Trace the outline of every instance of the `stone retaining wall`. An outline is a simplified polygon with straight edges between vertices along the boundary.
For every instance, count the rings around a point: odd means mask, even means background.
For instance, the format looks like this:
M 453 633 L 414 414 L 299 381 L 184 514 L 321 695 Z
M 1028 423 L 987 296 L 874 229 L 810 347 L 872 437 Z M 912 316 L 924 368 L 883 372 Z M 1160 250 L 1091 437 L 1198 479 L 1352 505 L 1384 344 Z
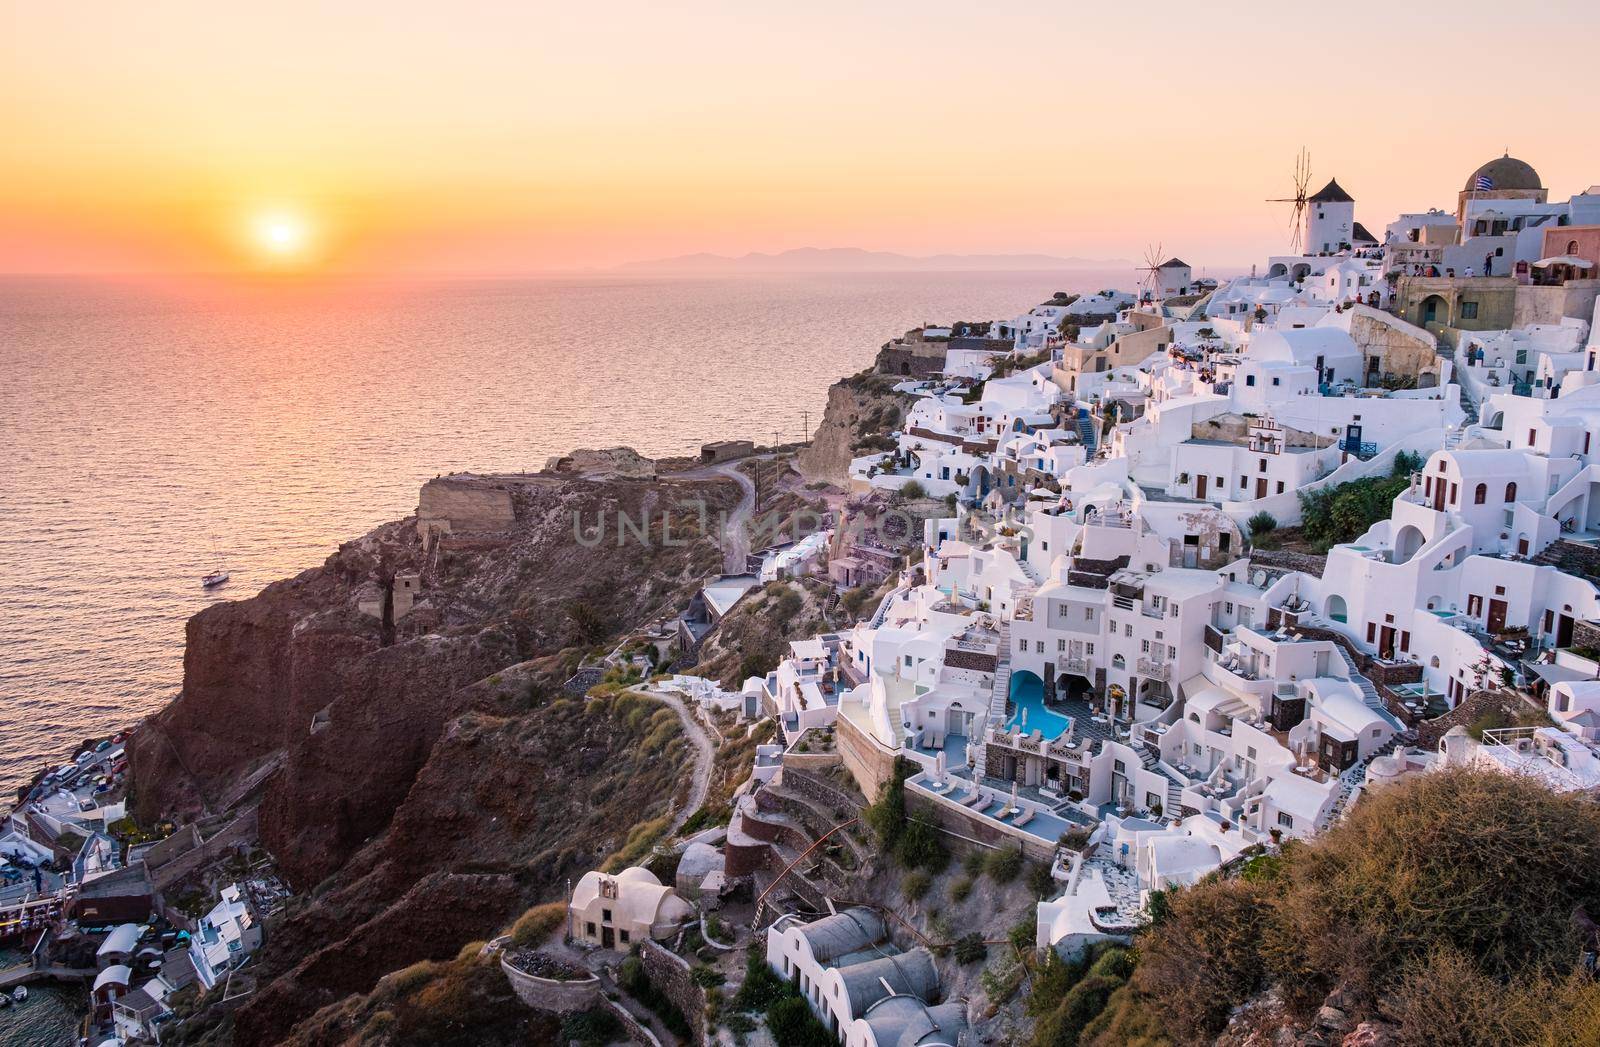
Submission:
M 835 723 L 835 745 L 845 767 L 863 794 L 870 798 L 877 797 L 884 783 L 893 776 L 894 756 L 886 752 L 867 736 L 847 717 L 840 715 Z
M 1445 733 L 1457 726 L 1468 726 L 1479 717 L 1497 708 L 1503 709 L 1513 717 L 1526 707 L 1530 707 L 1517 693 L 1499 690 L 1480 690 L 1471 692 L 1456 708 L 1436 718 L 1420 722 L 1416 729 L 1419 746 L 1427 751 L 1435 751 Z
M 1326 556 L 1282 550 L 1273 550 L 1253 548 L 1250 555 L 1251 564 L 1271 568 L 1297 571 L 1321 578 L 1326 564 Z
M 587 666 L 579 669 L 575 674 L 563 683 L 562 690 L 564 694 L 575 696 L 581 696 L 586 694 L 590 689 L 603 681 L 605 670 L 603 666 Z
M 786 769 L 791 767 L 801 770 L 813 772 L 821 772 L 842 764 L 842 756 L 837 752 L 815 753 L 798 753 L 791 751 L 783 754 L 783 764 Z
M 571 980 L 562 980 L 537 977 L 518 970 L 502 955 L 501 966 L 514 992 L 525 1005 L 538 1010 L 558 1014 L 565 1014 L 592 1009 L 602 998 L 600 981 L 592 976 Z
M 788 791 L 822 805 L 838 816 L 835 822 L 859 815 L 864 805 L 863 798 L 844 789 L 822 776 L 800 768 L 791 773 L 786 761 L 782 779 L 782 787 Z
M 652 984 L 681 1011 L 690 1024 L 693 1043 L 706 1043 L 706 1001 L 704 989 L 694 982 L 691 975 L 692 968 L 686 960 L 652 940 L 647 939 L 640 946 L 640 957 L 646 974 Z
M 958 856 L 975 851 L 983 853 L 1004 848 L 1021 849 L 1026 858 L 1047 863 L 1055 858 L 1056 841 L 1047 842 L 1020 832 L 1014 834 L 970 812 L 963 811 L 907 788 L 905 795 L 908 816 L 936 826 L 948 847 Z

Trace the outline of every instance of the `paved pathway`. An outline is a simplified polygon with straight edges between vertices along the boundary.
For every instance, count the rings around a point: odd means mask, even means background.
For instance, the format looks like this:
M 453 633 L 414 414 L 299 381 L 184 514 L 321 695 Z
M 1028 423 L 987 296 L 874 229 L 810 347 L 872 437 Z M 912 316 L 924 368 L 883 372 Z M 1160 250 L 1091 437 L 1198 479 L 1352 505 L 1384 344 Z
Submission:
M 748 569 L 747 563 L 750 551 L 749 522 L 754 510 L 756 491 L 754 481 L 740 469 L 741 465 L 769 460 L 773 456 L 769 453 L 747 457 L 717 465 L 705 466 L 670 475 L 674 479 L 709 479 L 715 477 L 727 477 L 739 484 L 743 494 L 739 503 L 728 519 L 722 543 L 725 556 L 723 569 L 725 574 L 745 574 Z
M 666 836 L 674 834 L 704 805 L 708 792 L 715 750 L 711 739 L 703 727 L 676 695 L 653 692 L 639 692 L 665 703 L 676 712 L 687 736 L 695 750 L 695 765 L 688 800 L 674 816 Z

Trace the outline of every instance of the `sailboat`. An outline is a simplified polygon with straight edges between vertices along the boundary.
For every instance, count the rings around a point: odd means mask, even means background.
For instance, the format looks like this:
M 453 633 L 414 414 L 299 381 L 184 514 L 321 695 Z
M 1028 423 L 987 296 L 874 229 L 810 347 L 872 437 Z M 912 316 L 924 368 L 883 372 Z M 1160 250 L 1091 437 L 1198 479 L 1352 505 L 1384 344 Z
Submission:
M 230 574 L 224 567 L 220 566 L 202 577 L 201 584 L 203 588 L 209 590 L 221 586 L 229 580 Z M 216 552 L 216 546 L 213 544 L 213 561 L 220 561 L 220 557 Z

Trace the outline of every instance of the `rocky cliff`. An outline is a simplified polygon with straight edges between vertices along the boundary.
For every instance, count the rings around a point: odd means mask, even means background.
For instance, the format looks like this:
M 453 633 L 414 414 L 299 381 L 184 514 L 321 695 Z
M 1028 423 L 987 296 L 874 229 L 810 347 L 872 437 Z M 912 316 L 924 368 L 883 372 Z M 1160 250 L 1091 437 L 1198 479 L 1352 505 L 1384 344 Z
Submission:
M 634 824 L 664 811 L 687 764 L 674 742 L 675 716 L 548 700 L 582 653 L 658 616 L 676 612 L 704 577 L 718 568 L 717 516 L 738 504 L 739 487 L 726 478 L 444 477 L 474 494 L 459 499 L 435 486 L 425 527 L 414 518 L 386 525 L 341 548 L 320 567 L 269 587 L 252 599 L 212 606 L 188 623 L 183 693 L 139 732 L 130 754 L 138 817 L 220 818 L 258 801 L 262 841 L 292 885 L 317 891 L 273 936 L 261 964 L 267 983 L 236 1017 L 237 1043 L 278 1043 L 297 1020 L 413 960 L 451 956 L 464 940 L 491 935 L 513 914 L 616 849 Z M 419 594 L 407 613 L 396 616 L 395 579 L 416 576 Z M 503 491 L 511 513 L 485 511 L 485 486 Z
M 868 370 L 835 383 L 829 389 L 824 416 L 811 441 L 799 454 L 796 464 L 807 479 L 845 486 L 848 482 L 848 466 L 852 459 L 873 450 L 889 450 L 893 445 L 884 435 L 898 426 L 912 400 L 910 396 L 892 391 L 898 379 Z

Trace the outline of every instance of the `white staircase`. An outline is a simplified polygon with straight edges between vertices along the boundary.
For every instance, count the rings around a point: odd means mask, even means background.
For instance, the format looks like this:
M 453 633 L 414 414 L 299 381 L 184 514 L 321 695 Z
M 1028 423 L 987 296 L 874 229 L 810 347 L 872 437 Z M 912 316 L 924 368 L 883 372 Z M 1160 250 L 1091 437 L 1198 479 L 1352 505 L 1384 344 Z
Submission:
M 1386 711 L 1386 707 L 1382 698 L 1368 679 L 1358 671 L 1347 650 L 1340 644 L 1334 644 L 1346 666 L 1351 680 L 1361 691 L 1364 703 L 1371 708 Z
M 1011 672 L 1011 632 L 1009 619 L 999 622 L 999 643 L 996 672 L 993 683 L 987 718 L 987 725 L 999 729 L 1005 722 Z M 976 777 L 980 782 L 986 774 L 986 747 L 982 731 L 977 738 L 969 740 L 969 744 L 977 744 L 978 750 L 975 762 Z

